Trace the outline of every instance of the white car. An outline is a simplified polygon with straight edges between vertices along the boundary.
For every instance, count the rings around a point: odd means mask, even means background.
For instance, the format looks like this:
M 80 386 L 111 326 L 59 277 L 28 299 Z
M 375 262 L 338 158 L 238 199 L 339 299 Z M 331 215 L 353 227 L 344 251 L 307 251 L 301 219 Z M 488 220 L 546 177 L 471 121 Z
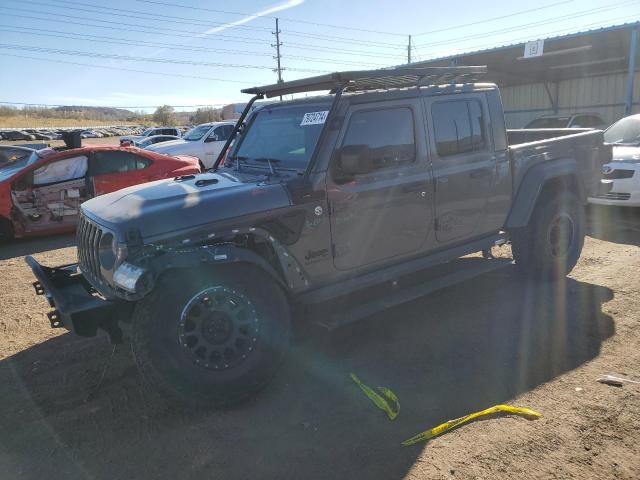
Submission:
M 640 114 L 625 117 L 614 124 L 604 132 L 605 142 L 613 146 L 613 161 L 604 165 L 598 195 L 589 199 L 590 203 L 600 205 L 610 205 L 636 207 L 640 207 Z
M 147 137 L 161 135 L 169 135 L 179 137 L 181 137 L 181 129 L 174 127 L 156 127 L 154 128 L 150 128 L 146 130 L 139 135 L 128 135 L 120 137 L 120 143 L 122 144 L 126 142 L 133 143 L 138 142 L 143 140 Z
M 198 157 L 205 168 L 211 168 L 221 151 L 225 143 L 231 134 L 236 122 L 213 122 L 196 126 L 184 135 L 181 140 L 170 141 L 152 145 L 145 149 L 173 156 L 180 155 L 186 155 Z

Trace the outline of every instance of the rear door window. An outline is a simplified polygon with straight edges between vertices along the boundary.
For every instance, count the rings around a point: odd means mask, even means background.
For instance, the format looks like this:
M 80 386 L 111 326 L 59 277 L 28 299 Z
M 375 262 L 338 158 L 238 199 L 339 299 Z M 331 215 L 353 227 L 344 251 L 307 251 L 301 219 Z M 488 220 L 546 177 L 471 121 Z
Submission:
M 483 114 L 480 102 L 476 100 L 457 100 L 434 103 L 431 110 L 435 136 L 436 149 L 439 156 L 442 157 L 484 150 L 486 145 Z
M 129 152 L 121 151 L 101 151 L 93 153 L 90 172 L 92 176 L 131 171 L 142 169 L 146 167 L 150 164 L 149 160 Z

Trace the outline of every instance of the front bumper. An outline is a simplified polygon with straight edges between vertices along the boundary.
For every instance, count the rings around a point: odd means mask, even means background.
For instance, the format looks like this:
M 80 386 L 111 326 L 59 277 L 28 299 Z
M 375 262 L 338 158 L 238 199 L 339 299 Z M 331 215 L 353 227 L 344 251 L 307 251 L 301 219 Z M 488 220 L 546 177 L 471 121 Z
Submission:
M 105 331 L 110 335 L 112 342 L 117 343 L 122 340 L 122 332 L 119 327 L 119 322 L 127 319 L 132 310 L 133 303 L 107 300 L 100 296 L 97 292 L 78 270 L 77 264 L 73 264 L 56 267 L 47 267 L 40 264 L 31 256 L 26 256 L 25 260 L 32 270 L 37 280 L 33 284 L 37 295 L 44 295 L 47 299 L 49 304 L 54 310 L 47 314 L 52 328 L 64 328 L 80 336 L 88 337 L 95 336 L 99 328 Z

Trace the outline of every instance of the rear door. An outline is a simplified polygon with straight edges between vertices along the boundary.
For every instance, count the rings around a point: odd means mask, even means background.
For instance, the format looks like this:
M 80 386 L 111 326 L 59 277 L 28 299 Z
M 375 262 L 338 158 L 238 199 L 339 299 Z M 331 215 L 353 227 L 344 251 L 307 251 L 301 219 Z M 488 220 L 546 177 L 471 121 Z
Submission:
M 129 186 L 147 182 L 151 180 L 151 172 L 149 168 L 152 164 L 151 160 L 128 151 L 112 150 L 105 151 L 96 151 L 91 154 L 89 166 L 89 175 L 94 196 L 96 196 L 115 191 Z
M 496 157 L 489 137 L 488 120 L 489 116 L 484 93 L 456 95 L 447 99 L 425 98 L 424 103 L 429 120 L 428 124 L 432 162 L 435 181 L 435 215 L 436 241 L 441 244 L 450 243 L 481 235 L 490 231 L 486 226 L 487 203 L 492 191 L 496 169 Z
M 365 144 L 371 151 L 371 170 L 357 175 L 344 184 L 337 178 L 334 165 L 330 170 L 327 181 L 327 188 L 334 261 L 336 268 L 346 270 L 365 267 L 395 257 L 411 254 L 420 250 L 424 245 L 432 229 L 432 181 L 430 168 L 427 159 L 424 135 L 420 134 L 422 115 L 419 98 L 399 101 L 353 106 L 348 113 L 338 144 L 339 148 Z

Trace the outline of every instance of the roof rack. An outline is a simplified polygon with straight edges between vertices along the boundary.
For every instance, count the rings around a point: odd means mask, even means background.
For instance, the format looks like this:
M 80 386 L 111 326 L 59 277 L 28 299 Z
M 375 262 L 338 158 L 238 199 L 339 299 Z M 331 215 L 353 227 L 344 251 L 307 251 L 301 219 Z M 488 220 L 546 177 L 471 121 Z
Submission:
M 254 87 L 242 90 L 242 93 L 261 95 L 267 98 L 297 93 L 325 90 L 336 91 L 341 88 L 347 92 L 410 87 L 451 83 L 470 82 L 476 81 L 479 77 L 487 72 L 487 66 L 462 66 L 458 67 L 399 67 L 388 69 L 353 71 L 339 72 L 269 85 L 260 87 Z

